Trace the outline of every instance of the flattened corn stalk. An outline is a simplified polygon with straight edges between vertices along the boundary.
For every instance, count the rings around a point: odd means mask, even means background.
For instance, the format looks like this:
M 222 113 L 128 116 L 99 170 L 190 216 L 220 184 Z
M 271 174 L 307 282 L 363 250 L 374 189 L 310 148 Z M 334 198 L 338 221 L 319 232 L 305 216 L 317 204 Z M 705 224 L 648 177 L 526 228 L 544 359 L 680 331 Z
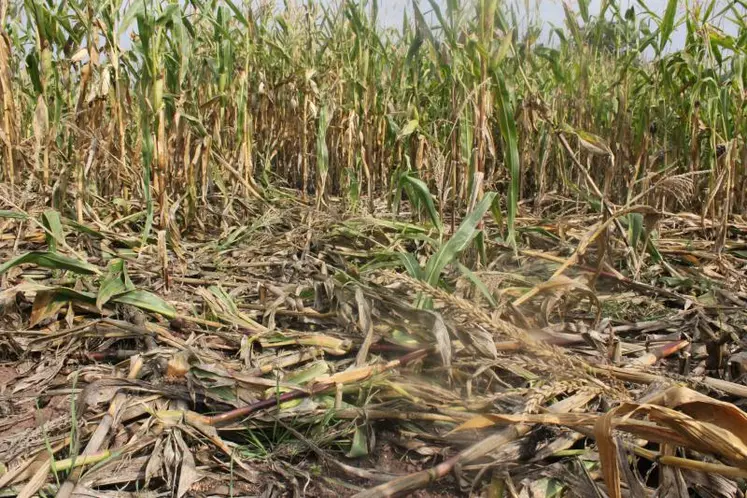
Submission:
M 371 377 L 397 368 L 404 367 L 413 362 L 423 358 L 435 351 L 435 346 L 416 350 L 396 359 L 383 364 L 360 367 L 333 375 L 327 380 L 313 384 L 308 390 L 293 390 L 274 397 L 259 401 L 250 405 L 232 410 L 216 415 L 204 417 L 199 417 L 200 422 L 209 426 L 219 426 L 248 416 L 258 411 L 278 406 L 289 401 L 311 397 L 336 388 L 340 384 L 348 384 L 362 381 Z

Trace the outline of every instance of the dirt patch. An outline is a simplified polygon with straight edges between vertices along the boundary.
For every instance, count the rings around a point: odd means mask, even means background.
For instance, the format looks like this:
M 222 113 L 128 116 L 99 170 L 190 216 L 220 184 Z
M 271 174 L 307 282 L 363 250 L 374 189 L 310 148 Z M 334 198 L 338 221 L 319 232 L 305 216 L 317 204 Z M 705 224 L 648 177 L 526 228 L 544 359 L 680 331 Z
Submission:
M 69 399 L 65 396 L 54 396 L 41 408 L 37 407 L 36 403 L 31 400 L 24 400 L 23 402 L 13 403 L 7 399 L 0 400 L 0 408 L 4 413 L 4 419 L 0 424 L 0 440 L 8 438 L 25 430 L 38 427 L 69 412 Z
M 10 365 L 4 365 L 0 364 L 0 395 L 5 395 L 8 388 L 12 383 L 18 376 L 18 373 L 15 367 Z

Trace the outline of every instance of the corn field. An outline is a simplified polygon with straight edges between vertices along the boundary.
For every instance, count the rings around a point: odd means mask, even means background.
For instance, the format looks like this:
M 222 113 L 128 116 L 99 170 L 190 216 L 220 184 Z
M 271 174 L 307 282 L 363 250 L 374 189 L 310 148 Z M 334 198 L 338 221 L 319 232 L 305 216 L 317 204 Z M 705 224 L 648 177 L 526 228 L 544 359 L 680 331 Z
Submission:
M 54 208 L 75 210 L 78 222 L 86 219 L 85 206 L 112 197 L 147 214 L 146 225 L 188 227 L 216 194 L 228 199 L 261 197 L 274 185 L 285 185 L 315 197 L 319 206 L 335 195 L 354 207 L 381 198 L 393 203 L 404 187 L 413 194 L 410 179 L 421 180 L 433 193 L 440 216 L 464 212 L 486 191 L 498 191 L 506 238 L 513 239 L 518 206 L 526 200 L 537 214 L 558 202 L 582 202 L 598 212 L 603 202 L 621 205 L 634 199 L 671 210 L 689 209 L 715 221 L 743 214 L 745 183 L 745 6 L 740 2 L 701 2 L 686 8 L 671 0 L 661 17 L 640 7 L 623 10 L 617 1 L 604 1 L 599 13 L 590 13 L 588 1 L 580 1 L 577 10 L 566 4 L 565 27 L 556 29 L 550 45 L 539 43 L 540 24 L 518 25 L 523 6 L 486 0 L 467 5 L 457 1 L 414 2 L 400 29 L 381 29 L 377 2 L 290 2 L 278 12 L 273 3 L 196 2 L 175 3 L 140 0 L 129 2 L 6 2 L 3 7 L 2 93 L 3 97 L 2 158 L 6 183 L 38 183 Z M 686 27 L 685 47 L 672 50 L 669 38 L 680 24 Z M 739 24 L 739 37 L 729 36 L 716 27 L 725 17 Z M 650 187 L 661 183 L 672 195 L 657 197 Z
M 379 0 L 0 0 L 0 497 L 311 496 L 387 498 L 393 496 L 574 497 L 743 497 L 747 488 L 747 342 L 747 4 L 744 0 L 561 1 L 564 17 L 557 27 L 545 20 L 541 4 L 523 0 L 412 0 L 394 25 Z

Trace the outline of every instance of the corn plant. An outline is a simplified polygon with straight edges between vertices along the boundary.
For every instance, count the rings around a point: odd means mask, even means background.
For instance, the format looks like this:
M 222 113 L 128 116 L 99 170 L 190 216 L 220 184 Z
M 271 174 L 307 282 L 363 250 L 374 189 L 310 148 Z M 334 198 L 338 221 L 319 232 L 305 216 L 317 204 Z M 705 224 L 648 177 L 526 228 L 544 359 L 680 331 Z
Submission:
M 274 2 L 136 0 L 125 4 L 114 0 L 14 0 L 4 4 L 0 64 L 2 176 L 8 183 L 33 178 L 61 212 L 74 211 L 79 224 L 89 216 L 88 206 L 101 198 L 117 197 L 141 225 L 144 242 L 154 225 L 174 233 L 204 221 L 219 198 L 221 212 L 235 212 L 247 198 L 271 197 L 276 185 L 300 189 L 303 197 L 313 193 L 320 206 L 331 196 L 341 196 L 357 209 L 373 209 L 377 197 L 393 202 L 404 187 L 409 201 L 420 202 L 412 189 L 427 189 L 438 194 L 416 208 L 448 233 L 456 233 L 459 218 L 472 211 L 486 192 L 496 192 L 505 241 L 518 242 L 516 223 L 520 203 L 531 198 L 539 211 L 546 193 L 584 200 L 592 212 L 627 203 L 664 178 L 689 178 L 691 188 L 681 195 L 646 194 L 644 202 L 666 209 L 689 209 L 719 221 L 722 241 L 730 216 L 743 212 L 745 185 L 745 47 L 743 5 L 711 1 L 693 4 L 669 0 L 660 13 L 639 2 L 627 8 L 617 0 L 604 1 L 595 13 L 590 2 L 566 3 L 564 25 L 550 29 L 550 41 L 540 38 L 541 16 L 531 12 L 526 23 L 519 23 L 523 2 L 433 0 L 409 3 L 400 28 L 382 28 L 377 0 L 330 3 L 310 0 L 286 4 L 276 12 Z M 673 46 L 672 36 L 679 28 L 687 34 L 683 47 Z M 728 17 L 738 31 L 732 36 L 717 26 Z

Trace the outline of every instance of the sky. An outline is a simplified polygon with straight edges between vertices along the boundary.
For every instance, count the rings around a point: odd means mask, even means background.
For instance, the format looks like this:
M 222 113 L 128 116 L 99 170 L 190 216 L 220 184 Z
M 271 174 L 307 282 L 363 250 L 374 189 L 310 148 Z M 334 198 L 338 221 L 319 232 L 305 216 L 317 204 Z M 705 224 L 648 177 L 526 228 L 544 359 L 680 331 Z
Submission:
M 524 0 L 529 2 L 533 9 L 539 9 L 539 16 L 545 27 L 544 33 L 547 34 L 551 25 L 563 26 L 564 20 L 564 13 L 562 0 Z M 382 24 L 387 27 L 400 28 L 402 22 L 404 9 L 412 10 L 412 0 L 379 0 L 379 17 Z M 618 0 L 623 10 L 633 5 L 638 11 L 642 10 L 637 6 L 638 1 L 643 1 L 647 7 L 658 15 L 662 15 L 669 0 Z M 685 29 L 683 25 L 679 25 L 673 34 L 668 48 L 674 50 L 683 48 L 685 39 Z M 590 0 L 589 13 L 595 16 L 599 11 L 602 0 Z M 429 0 L 416 0 L 422 11 L 427 16 L 431 9 Z M 736 35 L 737 29 L 727 20 L 720 27 L 729 34 Z M 129 31 L 122 34 L 120 42 L 125 49 L 130 48 Z M 281 9 L 286 0 L 275 0 L 277 7 Z M 685 0 L 679 0 L 681 14 L 684 8 Z M 723 6 L 730 0 L 717 0 L 719 6 Z M 686 0 L 690 3 L 707 1 L 705 0 Z M 577 5 L 577 0 L 568 0 L 571 5 Z M 436 0 L 439 4 L 444 5 L 446 0 Z M 295 0 L 296 6 L 305 0 Z M 341 0 L 325 0 L 331 3 Z M 460 0 L 466 3 L 476 0 Z M 747 17 L 747 9 L 743 13 Z M 408 16 L 411 21 L 412 16 Z M 293 4 L 294 0 L 290 0 Z
M 403 9 L 411 9 L 411 0 L 379 0 L 379 8 L 381 20 L 384 25 L 396 27 L 401 26 Z M 541 20 L 548 26 L 552 24 L 563 25 L 564 15 L 562 0 L 529 0 L 531 5 L 538 6 Z M 664 13 L 668 0 L 645 0 L 646 7 L 659 15 Z M 680 26 L 673 34 L 671 48 L 677 49 L 684 45 L 685 37 L 685 31 L 684 26 Z M 601 0 L 591 0 L 589 12 L 594 15 L 599 12 Z M 727 21 L 720 27 L 730 34 L 736 34 L 736 27 Z M 620 0 L 621 5 L 625 10 L 631 4 L 640 11 L 636 0 Z M 424 13 L 430 11 L 430 5 L 428 0 L 417 0 L 421 9 Z M 684 1 L 680 0 L 680 14 L 684 6 Z M 719 0 L 719 5 L 725 5 L 727 0 Z M 575 5 L 577 1 L 569 0 L 570 5 Z M 439 0 L 442 5 L 445 1 Z M 692 3 L 697 0 L 688 0 Z

